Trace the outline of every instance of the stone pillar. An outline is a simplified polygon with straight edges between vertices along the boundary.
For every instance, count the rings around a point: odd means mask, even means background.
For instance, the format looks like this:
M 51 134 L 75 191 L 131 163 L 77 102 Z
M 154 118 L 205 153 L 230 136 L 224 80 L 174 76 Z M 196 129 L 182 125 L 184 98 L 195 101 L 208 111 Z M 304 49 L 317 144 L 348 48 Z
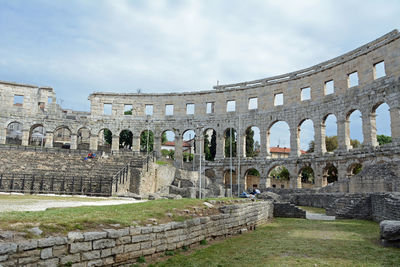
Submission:
M 183 156 L 182 149 L 182 135 L 179 133 L 175 133 L 175 146 L 174 161 L 175 167 L 179 168 L 182 167 Z
M 325 179 L 325 183 L 324 181 L 324 177 L 323 170 L 321 168 L 317 168 L 315 165 L 313 168 L 314 171 L 315 187 L 320 188 L 326 185 L 326 176 Z
M 133 134 L 132 141 L 132 151 L 140 151 L 140 134 L 138 135 Z
M 53 146 L 53 141 L 54 133 L 52 132 L 46 132 L 45 141 L 45 147 L 48 148 L 52 148 Z
M 348 178 L 347 175 L 347 166 L 346 168 L 345 164 L 338 164 L 337 168 L 338 172 L 338 181 L 344 180 Z
M 117 135 L 112 135 L 112 139 L 111 150 L 114 151 L 119 151 L 119 136 Z
M 77 148 L 77 134 L 71 134 L 70 149 L 76 150 Z
M 216 145 L 216 152 L 215 159 L 223 159 L 224 157 L 224 149 L 225 141 L 224 134 L 218 133 L 217 132 Z
M 89 140 L 90 142 L 89 149 L 93 151 L 97 151 L 98 149 L 98 136 L 96 135 L 90 135 Z
M 390 113 L 391 125 L 391 129 L 392 143 L 400 143 L 400 107 L 398 106 L 396 107 L 390 107 Z
M 290 146 L 291 150 L 290 155 L 292 157 L 298 157 L 300 156 L 299 143 L 300 130 L 299 127 L 295 126 L 291 126 L 293 127 L 290 127 Z
M 375 147 L 379 144 L 377 143 L 376 128 L 376 115 L 375 113 L 371 113 L 367 114 L 368 113 L 363 113 L 362 118 L 362 122 L 363 138 L 364 138 L 363 142 L 363 146 L 370 146 Z
M 0 132 L 0 144 L 6 144 L 7 129 L 5 128 L 3 129 L 1 129 Z
M 263 129 L 261 130 L 260 128 L 260 150 L 259 157 L 264 158 L 266 158 L 267 154 L 267 132 Z
M 316 122 L 314 125 L 315 138 L 314 143 L 314 154 L 317 155 L 321 155 L 325 153 L 326 153 L 325 134 L 325 125 L 321 123 Z
M 22 130 L 22 145 L 24 146 L 28 146 L 29 144 L 29 130 Z
M 243 157 L 241 158 L 248 157 L 246 154 L 246 134 L 244 131 L 244 134 L 238 134 L 237 137 L 237 152 L 236 150 L 237 156 Z M 240 146 L 239 144 L 240 142 Z
M 266 133 L 265 148 L 265 152 L 267 157 L 270 157 L 271 156 L 270 149 L 270 132 L 269 129 Z M 262 141 L 262 136 L 261 139 Z
M 350 135 L 349 120 L 345 119 L 341 119 L 337 121 L 338 142 L 338 150 L 344 151 L 348 151 L 351 148 L 350 143 Z

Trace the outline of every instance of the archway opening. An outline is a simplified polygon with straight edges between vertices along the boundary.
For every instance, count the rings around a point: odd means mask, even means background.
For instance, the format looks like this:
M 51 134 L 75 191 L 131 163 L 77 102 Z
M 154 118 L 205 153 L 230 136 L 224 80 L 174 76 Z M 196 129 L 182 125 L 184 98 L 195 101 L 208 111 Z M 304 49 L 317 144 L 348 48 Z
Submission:
M 290 186 L 290 174 L 287 168 L 283 165 L 278 165 L 271 168 L 268 173 L 268 177 L 270 180 L 271 187 L 276 188 L 289 188 Z
M 259 128 L 255 126 L 251 126 L 246 129 L 245 135 L 245 156 L 248 157 L 256 157 L 259 155 L 260 151 L 260 130 Z
M 301 179 L 302 187 L 303 188 L 311 188 L 314 186 L 315 182 L 315 177 L 313 169 L 309 166 L 306 166 L 302 168 L 299 173 Z
M 300 155 L 313 152 L 314 145 L 315 139 L 315 134 L 313 122 L 311 119 L 305 119 L 300 123 L 298 127 L 298 131 L 300 147 Z
M 332 164 L 327 164 L 324 169 L 323 172 L 323 176 L 325 177 L 328 184 L 331 183 L 338 181 L 338 171 L 336 167 Z
M 234 170 L 232 170 L 232 178 L 231 176 L 231 172 L 229 169 L 224 171 L 224 182 L 225 188 L 229 189 L 232 183 L 232 186 L 234 189 L 236 184 L 237 186 L 237 178 L 236 171 Z
M 325 148 L 327 152 L 331 152 L 335 151 L 338 147 L 337 128 L 337 119 L 335 115 L 333 114 L 328 114 L 323 121 L 323 129 L 325 136 Z
M 237 153 L 237 134 L 235 129 L 233 128 L 229 128 L 225 130 L 224 135 L 224 154 L 225 158 L 236 157 Z
M 217 149 L 216 142 L 216 131 L 213 129 L 211 128 L 204 131 L 204 150 L 205 160 L 210 161 L 214 161 L 216 153 L 216 147 Z
M 375 122 L 376 126 L 376 137 L 378 145 L 384 145 L 392 142 L 391 133 L 391 128 L 390 109 L 387 103 L 382 103 L 376 107 L 373 113 L 376 114 Z
M 29 137 L 29 145 L 34 146 L 44 146 L 46 142 L 46 129 L 41 124 L 37 124 L 33 126 L 32 126 L 30 130 Z
M 88 150 L 90 146 L 90 132 L 88 128 L 84 127 L 83 127 L 79 129 L 77 133 L 77 148 L 80 149 L 84 150 Z
M 350 112 L 348 116 L 349 124 L 350 136 L 349 134 L 350 140 L 350 145 L 354 148 L 360 148 L 363 141 L 362 120 L 362 115 L 360 111 L 358 110 L 352 110 L 354 111 Z
M 253 168 L 251 168 L 247 170 L 245 174 L 245 189 L 249 192 L 253 190 L 253 188 L 259 188 L 260 186 L 260 173 L 257 169 Z
M 195 147 L 196 145 L 195 138 L 196 136 L 194 130 L 189 129 L 184 132 L 182 136 L 182 151 L 183 161 L 186 162 L 192 162 L 194 159 L 194 155 L 196 151 Z
M 64 126 L 61 126 L 56 129 L 53 134 L 53 147 L 63 148 L 65 149 L 69 149 L 71 145 L 71 131 L 68 127 Z
M 174 159 L 175 145 L 175 134 L 174 132 L 170 130 L 167 130 L 163 132 L 161 136 L 161 154 L 164 158 L 173 159 Z
M 362 168 L 362 164 L 360 163 L 354 163 L 350 165 L 347 170 L 347 177 L 350 178 L 355 175 L 356 175 L 361 172 Z
M 111 151 L 112 139 L 112 133 L 110 129 L 105 128 L 101 130 L 100 129 L 98 136 L 98 150 L 103 151 Z
M 130 150 L 132 147 L 133 134 L 130 130 L 126 129 L 120 132 L 119 139 L 119 148 L 124 148 L 122 149 Z
M 273 123 L 269 129 L 267 133 L 267 146 L 268 152 L 272 158 L 285 158 L 289 157 L 290 153 L 290 129 L 288 124 L 284 121 L 278 121 Z
M 10 144 L 21 145 L 22 143 L 22 124 L 18 122 L 10 122 L 12 123 L 8 124 L 6 132 L 6 144 Z
M 154 133 L 150 130 L 145 130 L 141 132 L 140 137 L 140 151 L 143 152 L 152 152 L 154 147 Z

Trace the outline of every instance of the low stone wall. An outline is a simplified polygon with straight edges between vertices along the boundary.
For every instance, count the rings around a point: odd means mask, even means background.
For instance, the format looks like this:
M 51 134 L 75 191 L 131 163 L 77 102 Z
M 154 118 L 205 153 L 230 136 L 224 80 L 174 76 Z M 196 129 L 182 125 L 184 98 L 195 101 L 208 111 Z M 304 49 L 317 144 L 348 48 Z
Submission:
M 143 227 L 128 227 L 120 229 L 106 229 L 95 232 L 71 232 L 66 236 L 31 240 L 13 243 L 0 243 L 0 266 L 6 267 L 10 266 L 44 266 L 48 267 L 55 266 L 115 266 L 133 262 L 139 257 L 163 252 L 195 244 L 204 239 L 208 240 L 213 238 L 240 233 L 244 228 L 253 229 L 258 224 L 265 222 L 273 216 L 273 203 L 269 201 L 261 201 L 249 203 L 231 205 L 220 208 L 221 214 L 178 222 L 173 222 L 157 226 Z
M 385 220 L 400 220 L 400 193 L 383 193 L 379 194 L 371 194 L 371 199 L 372 219 L 379 222 Z
M 296 218 L 306 218 L 306 211 L 303 210 L 297 207 L 293 204 L 289 203 L 274 203 L 274 217 Z

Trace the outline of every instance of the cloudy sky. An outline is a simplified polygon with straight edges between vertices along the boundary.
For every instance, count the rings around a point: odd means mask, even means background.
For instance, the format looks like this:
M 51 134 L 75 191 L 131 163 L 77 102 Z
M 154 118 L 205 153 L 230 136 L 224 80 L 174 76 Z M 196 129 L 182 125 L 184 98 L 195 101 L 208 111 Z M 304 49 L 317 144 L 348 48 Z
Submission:
M 386 1 L 326 1 L 266 1 L 213 0 L 129 1 L 125 0 L 47 1 L 0 0 L 0 80 L 55 87 L 58 101 L 65 108 L 80 110 L 89 110 L 88 95 L 95 91 L 122 92 L 135 92 L 139 87 L 144 92 L 174 92 L 212 89 L 218 79 L 222 84 L 262 78 L 301 69 L 342 54 L 368 42 L 400 26 L 400 0 Z

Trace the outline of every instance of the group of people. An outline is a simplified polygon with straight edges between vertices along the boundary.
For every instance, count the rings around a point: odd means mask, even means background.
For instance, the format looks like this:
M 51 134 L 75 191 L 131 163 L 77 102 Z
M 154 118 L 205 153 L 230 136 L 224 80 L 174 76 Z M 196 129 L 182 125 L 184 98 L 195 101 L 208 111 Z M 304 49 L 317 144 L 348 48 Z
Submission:
M 248 193 L 245 191 L 243 191 L 240 195 L 240 197 L 245 198 L 255 199 L 257 194 L 260 194 L 261 193 L 259 189 L 258 189 L 256 185 L 255 186 L 254 184 L 253 189 L 250 193 Z
M 90 152 L 88 154 L 84 159 L 84 160 L 93 159 L 97 156 L 95 155 L 97 154 Z

